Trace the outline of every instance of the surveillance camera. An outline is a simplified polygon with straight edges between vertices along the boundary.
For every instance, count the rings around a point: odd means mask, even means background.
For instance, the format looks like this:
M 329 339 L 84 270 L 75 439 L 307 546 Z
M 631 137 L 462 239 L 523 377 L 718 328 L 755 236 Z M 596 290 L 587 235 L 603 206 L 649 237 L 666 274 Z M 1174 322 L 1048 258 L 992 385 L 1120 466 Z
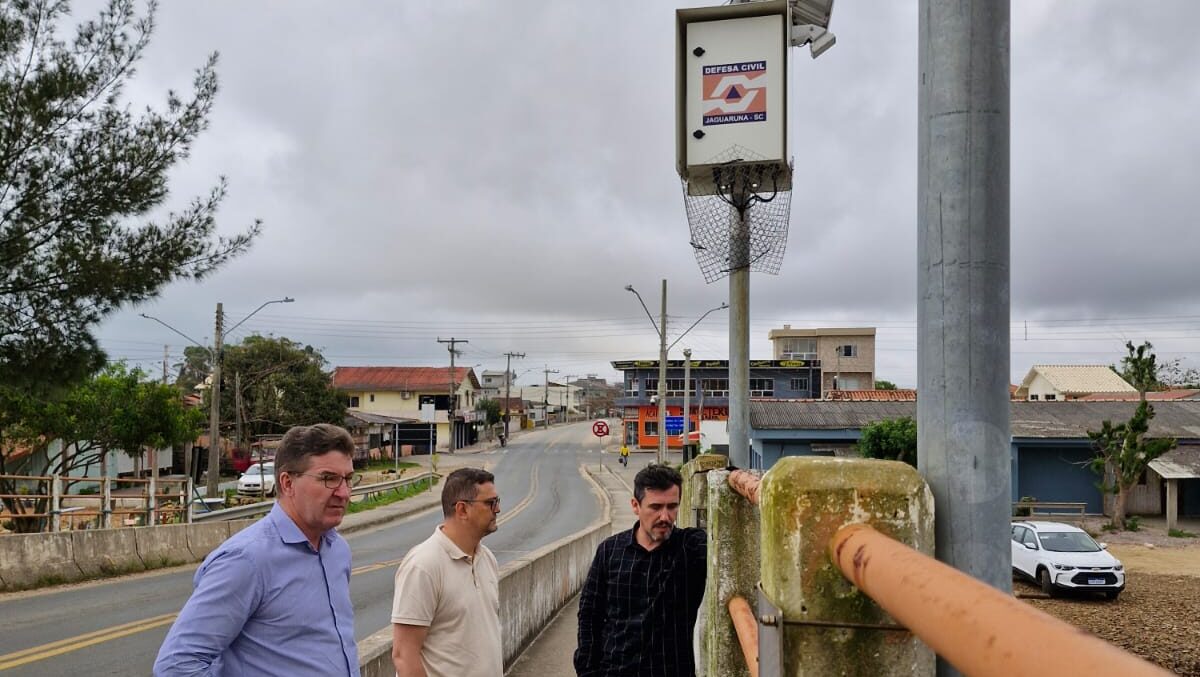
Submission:
M 823 27 L 811 24 L 792 26 L 791 43 L 792 47 L 799 47 L 809 43 L 812 58 L 816 58 L 833 46 L 836 42 L 836 36 Z

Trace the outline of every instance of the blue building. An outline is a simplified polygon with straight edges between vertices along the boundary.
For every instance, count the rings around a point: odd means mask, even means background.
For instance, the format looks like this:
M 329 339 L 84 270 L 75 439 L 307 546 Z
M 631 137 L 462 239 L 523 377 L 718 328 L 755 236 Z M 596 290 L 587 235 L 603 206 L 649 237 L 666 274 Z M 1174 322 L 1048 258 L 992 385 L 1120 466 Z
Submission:
M 1131 417 L 1137 402 L 1079 401 L 1011 402 L 1011 442 L 1008 449 L 995 450 L 1009 455 L 1012 465 L 1012 500 L 1027 496 L 1043 501 L 1085 503 L 1090 514 L 1106 512 L 1107 498 L 1097 486 L 1100 478 L 1086 465 L 1094 454 L 1087 430 L 1099 430 L 1103 420 L 1122 421 Z M 768 469 L 781 457 L 805 455 L 858 456 L 855 448 L 864 425 L 905 416 L 916 419 L 916 402 L 808 401 L 776 401 L 752 400 L 750 406 L 752 467 Z M 1127 499 L 1128 514 L 1159 515 L 1166 513 L 1167 494 L 1173 495 L 1178 515 L 1200 515 L 1200 401 L 1154 401 L 1155 416 L 1150 429 L 1150 436 L 1177 438 L 1179 448 L 1153 463 Z M 1168 492 L 1167 483 L 1176 483 Z

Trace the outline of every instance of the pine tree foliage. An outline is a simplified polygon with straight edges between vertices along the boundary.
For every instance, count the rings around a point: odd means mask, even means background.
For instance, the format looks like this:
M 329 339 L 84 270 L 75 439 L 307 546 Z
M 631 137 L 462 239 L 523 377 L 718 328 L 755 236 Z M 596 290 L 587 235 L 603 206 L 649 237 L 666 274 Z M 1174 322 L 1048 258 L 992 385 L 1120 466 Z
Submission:
M 1103 491 L 1114 494 L 1112 525 L 1121 530 L 1125 529 L 1126 506 L 1129 493 L 1152 461 L 1177 446 L 1174 438 L 1147 438 L 1150 424 L 1155 415 L 1153 407 L 1146 399 L 1145 393 L 1158 383 L 1156 357 L 1149 342 L 1136 347 L 1129 341 L 1127 345 L 1128 354 L 1122 361 L 1122 373 L 1128 382 L 1139 391 L 1139 401 L 1129 421 L 1114 424 L 1109 420 L 1103 420 L 1100 431 L 1087 431 L 1096 452 L 1090 463 L 1091 468 L 1103 477 L 1100 484 Z
M 222 177 L 207 194 L 196 197 L 179 212 L 157 214 L 168 196 L 168 172 L 188 155 L 195 138 L 205 129 L 218 87 L 215 53 L 196 71 L 190 96 L 168 91 L 163 105 L 134 113 L 121 96 L 148 44 L 154 27 L 154 2 L 140 16 L 134 0 L 110 0 L 99 15 L 78 25 L 73 38 L 60 37 L 59 32 L 69 24 L 70 3 L 62 0 L 0 0 L 0 386 L 23 388 L 39 383 L 77 381 L 101 367 L 105 360 L 91 331 L 100 320 L 121 306 L 152 298 L 170 281 L 202 278 L 247 249 L 259 230 L 257 221 L 239 236 L 217 237 L 215 214 L 227 188 Z

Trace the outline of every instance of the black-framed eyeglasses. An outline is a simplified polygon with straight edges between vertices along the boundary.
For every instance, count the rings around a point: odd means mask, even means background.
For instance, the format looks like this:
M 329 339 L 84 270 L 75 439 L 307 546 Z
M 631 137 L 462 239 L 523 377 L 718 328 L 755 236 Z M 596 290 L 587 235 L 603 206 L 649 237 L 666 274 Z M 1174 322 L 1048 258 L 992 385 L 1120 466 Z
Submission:
M 459 499 L 463 502 L 472 503 L 478 502 L 487 505 L 492 511 L 496 511 L 500 505 L 500 496 L 488 499 Z
M 356 487 L 361 481 L 363 476 L 359 473 L 352 473 L 344 476 L 333 473 L 321 473 L 317 474 L 303 473 L 294 473 L 288 472 L 294 476 L 307 476 L 318 480 L 322 482 L 325 488 L 330 489 L 337 489 L 344 483 L 349 487 Z

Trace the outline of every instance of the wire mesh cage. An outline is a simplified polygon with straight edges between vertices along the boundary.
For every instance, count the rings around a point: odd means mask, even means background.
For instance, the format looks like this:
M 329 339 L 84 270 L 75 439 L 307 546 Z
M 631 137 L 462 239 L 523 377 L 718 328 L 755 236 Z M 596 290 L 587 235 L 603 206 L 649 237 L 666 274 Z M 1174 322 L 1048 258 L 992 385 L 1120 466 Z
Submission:
M 751 271 L 778 274 L 786 249 L 790 212 L 791 184 L 790 166 L 786 168 L 735 145 L 717 157 L 711 164 L 712 180 L 717 188 L 715 194 L 689 195 L 687 179 L 683 179 L 683 191 L 693 250 L 707 284 L 721 279 L 733 271 L 748 267 Z

